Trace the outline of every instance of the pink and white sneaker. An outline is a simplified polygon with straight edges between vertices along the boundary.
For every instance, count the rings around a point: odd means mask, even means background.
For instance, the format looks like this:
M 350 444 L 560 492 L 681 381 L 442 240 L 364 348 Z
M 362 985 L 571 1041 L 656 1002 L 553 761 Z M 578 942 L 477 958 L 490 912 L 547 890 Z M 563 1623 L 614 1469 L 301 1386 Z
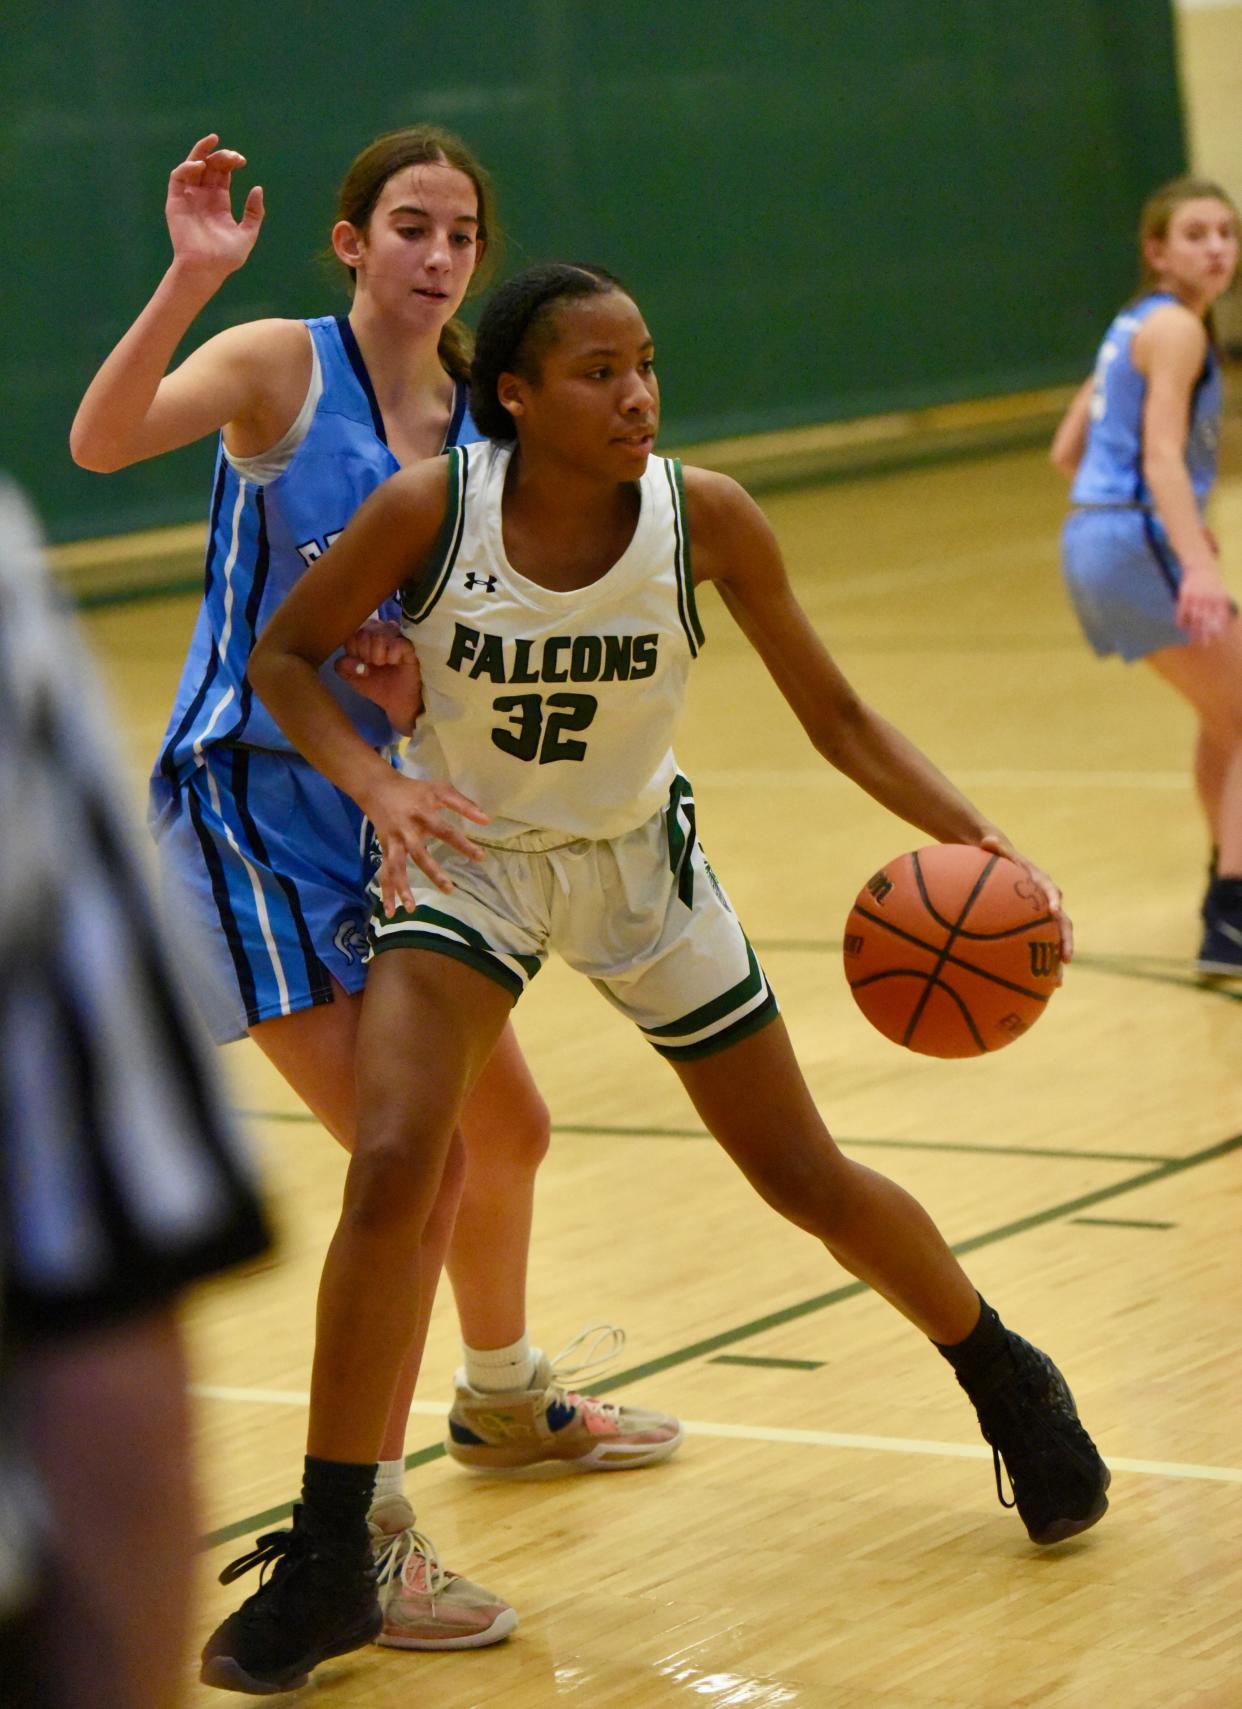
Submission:
M 497 1393 L 472 1389 L 462 1371 L 457 1372 L 445 1451 L 458 1463 L 478 1470 L 511 1470 L 549 1461 L 569 1462 L 585 1470 L 609 1471 L 644 1467 L 668 1459 L 681 1443 L 683 1430 L 675 1417 L 583 1395 L 564 1386 L 570 1381 L 613 1362 L 625 1345 L 624 1331 L 611 1325 L 590 1325 L 551 1359 L 540 1352 L 531 1388 Z M 565 1359 L 591 1337 L 587 1355 L 580 1363 L 567 1364 Z
M 449 1650 L 485 1647 L 505 1640 L 517 1625 L 517 1613 L 503 1599 L 442 1566 L 433 1543 L 415 1527 L 413 1510 L 404 1495 L 383 1497 L 372 1506 L 368 1519 L 384 1625 L 375 1642 L 381 1645 L 417 1650 Z

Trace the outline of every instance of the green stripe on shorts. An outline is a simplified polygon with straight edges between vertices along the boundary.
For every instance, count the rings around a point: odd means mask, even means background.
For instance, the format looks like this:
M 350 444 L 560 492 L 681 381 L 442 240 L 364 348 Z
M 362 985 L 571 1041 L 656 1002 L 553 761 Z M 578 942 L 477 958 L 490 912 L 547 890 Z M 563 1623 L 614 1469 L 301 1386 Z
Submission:
M 440 953 L 474 968 L 509 991 L 516 1001 L 542 965 L 540 957 L 499 951 L 476 929 L 441 910 L 421 904 L 412 913 L 401 908 L 390 916 L 377 906 L 371 925 L 371 939 L 375 953 L 396 948 L 417 948 Z
M 742 1041 L 778 1018 L 779 1010 L 774 994 L 769 990 L 766 999 L 754 1010 L 740 1018 L 735 1024 L 693 1044 L 684 1046 L 656 1044 L 654 1034 L 644 1033 L 659 1054 L 672 1061 L 692 1061 L 708 1057 Z
M 672 1040 L 697 1032 L 730 1014 L 759 993 L 763 984 L 763 974 L 748 938 L 746 944 L 749 967 L 748 972 L 734 987 L 676 1021 L 657 1028 L 642 1029 L 645 1036 L 654 1044 L 658 1040 Z

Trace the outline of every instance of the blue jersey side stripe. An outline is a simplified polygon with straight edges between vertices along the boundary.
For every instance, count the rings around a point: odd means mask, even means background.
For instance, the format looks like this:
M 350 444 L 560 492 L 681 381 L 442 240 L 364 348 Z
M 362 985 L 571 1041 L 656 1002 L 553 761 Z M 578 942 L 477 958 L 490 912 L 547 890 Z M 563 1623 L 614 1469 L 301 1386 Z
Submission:
M 185 713 L 166 743 L 158 763 L 160 772 L 171 780 L 176 772 L 176 754 L 187 733 L 194 725 L 218 668 L 218 657 L 213 649 L 207 670 L 197 692 L 187 708 Z M 209 597 L 212 586 L 219 517 L 225 486 L 226 462 L 220 453 L 210 515 L 204 570 L 205 599 Z
M 213 897 L 237 978 L 242 1001 L 248 1017 L 258 1011 L 257 991 L 254 976 L 244 950 L 244 941 L 222 863 L 210 832 L 203 824 L 201 804 L 195 791 L 190 788 L 186 796 L 192 821 L 210 878 Z
M 254 496 L 258 523 L 258 537 L 252 586 L 245 613 L 245 649 L 242 671 L 239 718 L 236 728 L 243 729 L 248 719 L 253 691 L 246 669 L 257 637 L 256 631 L 268 578 L 270 559 L 265 495 L 260 487 Z
M 244 669 L 253 647 L 261 590 L 257 573 L 266 574 L 268 560 L 261 489 L 230 470 L 229 488 L 235 484 L 236 496 L 224 525 L 229 541 L 220 576 L 219 598 L 224 612 L 215 646 L 226 668 L 240 662 L 241 670 L 228 669 L 226 685 L 205 723 L 194 735 L 193 750 L 198 756 L 208 743 L 228 742 L 243 726 L 243 699 L 248 697 Z M 235 607 L 240 584 L 246 600 L 240 611 Z M 255 572 L 248 588 L 245 580 L 252 564 Z

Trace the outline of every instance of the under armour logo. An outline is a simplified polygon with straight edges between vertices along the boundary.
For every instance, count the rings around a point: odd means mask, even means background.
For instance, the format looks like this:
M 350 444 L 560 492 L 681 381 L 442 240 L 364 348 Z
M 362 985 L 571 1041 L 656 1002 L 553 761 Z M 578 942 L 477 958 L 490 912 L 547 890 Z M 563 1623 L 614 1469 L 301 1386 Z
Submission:
M 484 591 L 490 594 L 496 591 L 498 577 L 494 574 L 489 575 L 485 578 L 478 576 L 475 572 L 469 571 L 464 578 L 464 584 L 467 590 L 472 590 L 478 586 L 482 586 Z

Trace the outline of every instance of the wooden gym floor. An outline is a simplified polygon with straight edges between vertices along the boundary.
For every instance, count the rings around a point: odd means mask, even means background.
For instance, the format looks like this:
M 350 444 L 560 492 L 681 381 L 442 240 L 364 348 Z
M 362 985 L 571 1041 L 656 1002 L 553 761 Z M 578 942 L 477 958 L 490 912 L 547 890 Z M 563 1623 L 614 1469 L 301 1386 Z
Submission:
M 517 1025 L 556 1125 L 540 1188 L 529 1300 L 532 1337 L 554 1351 L 592 1317 L 624 1324 L 630 1341 L 610 1390 L 689 1420 L 683 1450 L 665 1466 L 623 1475 L 481 1481 L 438 1452 L 457 1342 L 448 1289 L 438 1305 L 410 1436 L 409 1492 L 447 1562 L 512 1599 L 522 1624 L 499 1649 L 434 1656 L 371 1649 L 323 1666 L 291 1705 L 537 1709 L 547 1705 L 784 1709 L 1007 1709 L 1018 1705 L 1204 1709 L 1242 1704 L 1242 1503 L 1239 1216 L 1242 1205 L 1242 987 L 1202 986 L 1190 973 L 1206 852 L 1188 780 L 1190 717 L 1145 670 L 1095 662 L 1073 628 L 1055 565 L 1063 492 L 1040 452 L 1027 450 L 850 479 L 765 498 L 802 598 L 848 675 L 1061 881 L 1078 927 L 1079 957 L 1043 1022 L 1009 1052 L 948 1064 L 908 1055 L 872 1032 L 853 1007 L 840 970 L 840 932 L 853 893 L 883 859 L 920 841 L 818 761 L 713 593 L 700 599 L 708 635 L 678 753 L 696 786 L 701 837 L 774 982 L 813 1091 L 843 1145 L 920 1196 L 1010 1323 L 1054 1352 L 1114 1473 L 1113 1511 L 1086 1539 L 1040 1552 L 996 1502 L 990 1457 L 947 1367 L 882 1301 L 852 1285 L 812 1240 L 771 1216 L 702 1133 L 667 1068 L 563 967 L 551 966 L 522 1003 Z M 339 1195 L 343 1159 L 247 1042 L 222 1057 L 259 1153 L 283 1239 L 277 1256 L 190 1302 L 206 1533 L 198 1629 L 204 1634 L 254 1583 L 220 1589 L 213 1576 L 294 1493 L 301 1462 L 315 1282 Z M 136 799 L 160 734 L 194 613 L 191 597 L 96 608 L 86 620 L 121 719 Z M 1214 517 L 1229 557 L 1242 549 L 1242 481 L 1222 489 Z M 195 1683 L 191 1705 L 224 1702 Z

